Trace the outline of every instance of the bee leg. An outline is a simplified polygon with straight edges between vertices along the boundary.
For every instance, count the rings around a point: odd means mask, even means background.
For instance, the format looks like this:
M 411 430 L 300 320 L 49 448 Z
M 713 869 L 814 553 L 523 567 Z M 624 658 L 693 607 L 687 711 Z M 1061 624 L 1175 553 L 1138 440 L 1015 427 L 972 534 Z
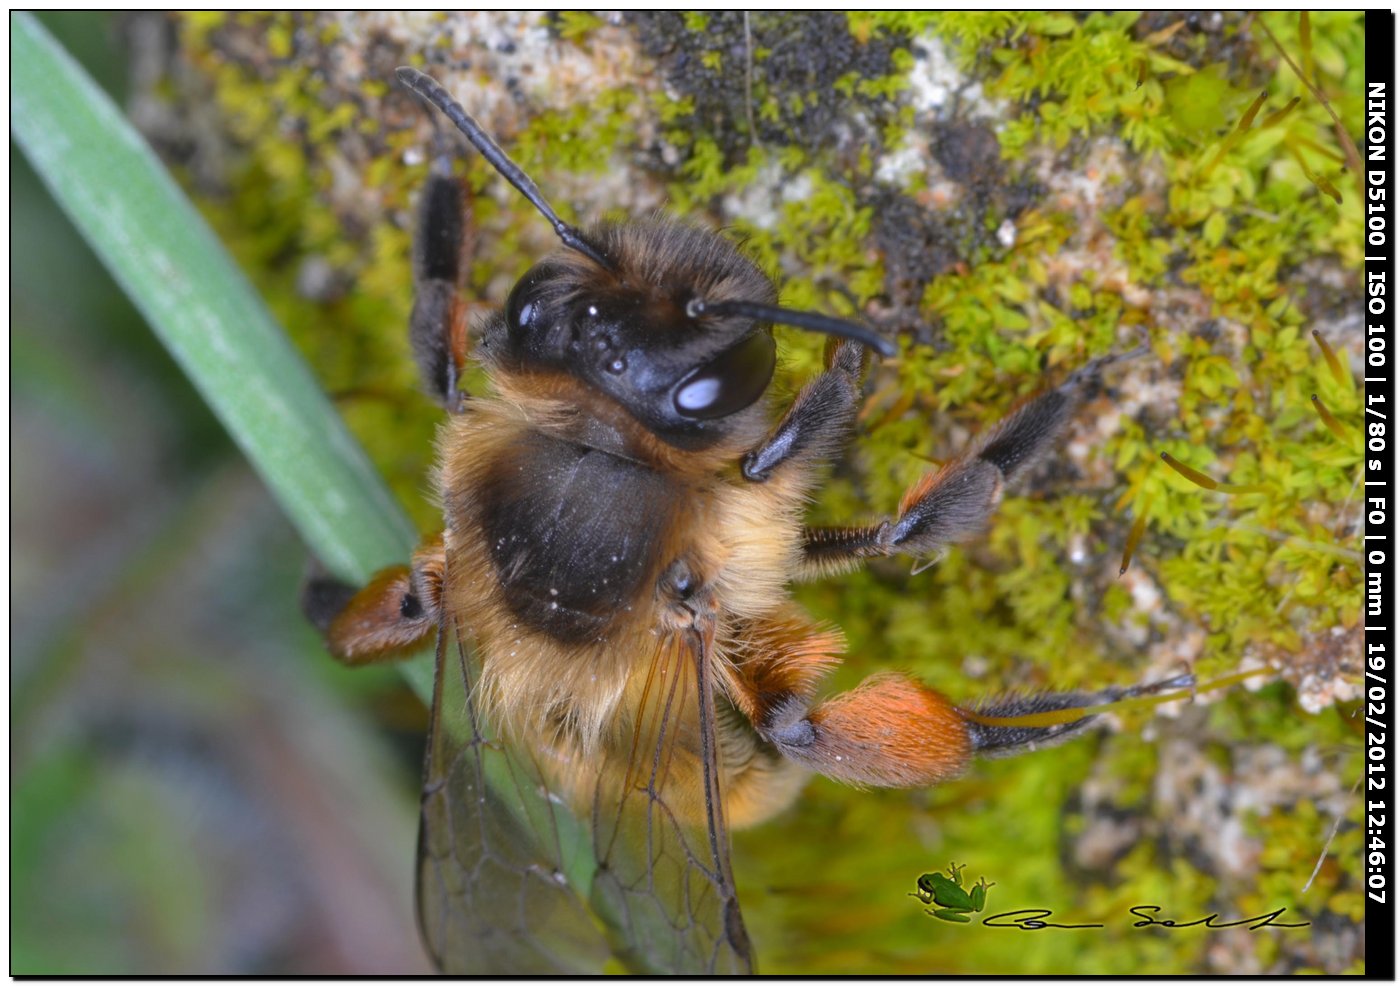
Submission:
M 939 782 L 960 774 L 973 756 L 1002 757 L 1050 746 L 1076 736 L 1099 719 L 1095 711 L 1118 701 L 1188 686 L 1195 680 L 1190 675 L 1146 685 L 1089 692 L 1047 692 L 996 696 L 970 707 L 958 707 L 934 690 L 899 674 L 878 674 L 867 679 L 853 690 L 811 706 L 807 697 L 795 691 L 768 706 L 758 721 L 759 734 L 787 757 L 836 780 L 854 784 L 881 787 L 916 787 Z
M 346 664 L 357 665 L 393 660 L 408 656 L 429 643 L 439 624 L 439 613 L 445 558 L 441 537 L 426 543 L 414 553 L 411 565 L 382 569 L 362 590 L 323 575 L 314 575 L 304 584 L 301 599 L 304 614 L 325 636 L 331 654 Z
M 807 698 L 794 694 L 772 706 L 758 724 L 759 733 L 788 758 L 836 780 L 858 785 L 882 787 L 913 787 L 934 784 L 963 772 L 974 750 L 968 729 L 957 708 L 941 694 L 899 674 L 881 674 L 870 677 L 852 690 L 809 707 Z
M 867 358 L 866 348 L 858 342 L 833 339 L 826 353 L 827 370 L 804 387 L 772 434 L 758 447 L 745 454 L 741 462 L 741 472 L 751 482 L 766 482 L 776 470 L 788 462 L 821 460 L 837 451 L 849 432 L 854 420 L 860 385 Z
M 725 690 L 738 711 L 752 723 L 757 734 L 786 759 L 846 783 L 885 787 L 911 787 L 934 783 L 959 774 L 970 760 L 972 744 L 965 721 L 950 700 L 906 676 L 889 673 L 872 676 L 851 691 L 817 702 L 814 697 L 820 684 L 839 662 L 844 643 L 840 633 L 812 623 L 798 612 L 787 611 L 736 626 L 736 638 L 744 643 L 734 654 Z
M 1193 687 L 1195 683 L 1194 675 L 1184 674 L 1176 677 L 1143 685 L 1107 688 L 1093 692 L 1048 692 L 1007 694 L 988 698 L 960 711 L 967 725 L 974 752 L 982 757 L 1001 757 L 1056 744 L 1072 737 L 1097 721 L 1097 714 L 1089 710 L 1140 697 Z
M 841 574 L 854 569 L 865 558 L 886 556 L 892 553 L 890 542 L 890 521 L 872 525 L 841 527 L 806 527 L 803 532 L 801 567 L 795 575 L 801 580 Z
M 413 253 L 415 296 L 410 322 L 410 342 L 427 391 L 451 413 L 461 413 L 466 396 L 457 387 L 467 355 L 467 307 L 458 293 L 466 273 L 470 248 L 470 229 L 463 185 L 451 172 L 451 157 L 444 153 L 435 157 L 421 199 Z
M 902 553 L 918 556 L 932 555 L 948 545 L 979 533 L 1000 501 L 1005 484 L 1022 473 L 1048 453 L 1078 408 L 1098 387 L 1102 370 L 1110 364 L 1139 354 L 1140 349 L 1129 353 L 1098 358 L 1076 371 L 1061 386 L 1039 393 L 1020 405 L 975 442 L 971 448 L 936 472 L 928 474 L 905 493 L 897 517 L 879 524 L 862 527 L 809 529 L 804 536 L 804 577 L 847 570 L 862 558 Z
M 1000 696 L 979 702 L 972 708 L 962 710 L 976 756 L 997 758 L 1055 745 L 1073 737 L 1098 720 L 1095 714 L 1072 715 L 1077 710 L 1111 701 L 1107 693 L 1062 692 L 1041 692 Z M 1069 716 L 1063 721 L 1053 723 L 1051 713 L 1065 713 Z

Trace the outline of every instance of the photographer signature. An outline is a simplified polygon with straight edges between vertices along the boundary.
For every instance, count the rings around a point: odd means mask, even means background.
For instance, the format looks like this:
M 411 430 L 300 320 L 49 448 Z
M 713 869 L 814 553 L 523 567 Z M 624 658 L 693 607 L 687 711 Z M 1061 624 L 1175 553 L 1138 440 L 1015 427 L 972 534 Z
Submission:
M 1129 913 L 1141 919 L 1133 923 L 1132 928 L 1142 928 L 1152 926 L 1173 929 L 1199 928 L 1218 929 L 1247 927 L 1251 932 L 1265 927 L 1296 928 L 1309 926 L 1311 922 L 1288 923 L 1277 920 L 1288 908 L 1282 907 L 1250 917 L 1229 921 L 1221 921 L 1218 912 L 1192 921 L 1181 921 L 1156 917 L 1163 909 L 1155 905 L 1136 905 L 1128 909 Z M 1100 923 L 1070 924 L 1047 921 L 1053 914 L 1053 910 L 1042 908 L 1028 908 L 998 913 L 985 918 L 981 922 L 983 926 L 1028 931 L 1052 929 L 1089 929 L 1106 927 Z
M 964 866 L 954 863 L 948 867 L 947 876 L 939 872 L 925 873 L 918 878 L 916 891 L 910 894 L 928 906 L 926 913 L 941 920 L 969 924 L 986 906 L 989 889 L 995 885 L 982 878 L 975 884 L 965 884 L 962 874 Z M 1231 921 L 1221 921 L 1218 912 L 1188 922 L 1158 917 L 1162 910 L 1160 906 L 1143 904 L 1130 907 L 1128 913 L 1140 919 L 1132 924 L 1134 928 L 1157 927 L 1172 929 L 1203 928 L 1218 930 L 1239 927 L 1254 931 L 1265 927 L 1288 928 L 1308 927 L 1312 922 L 1305 921 L 1296 923 L 1279 921 L 1287 907 Z M 997 913 L 981 919 L 982 926 L 1024 931 L 1093 929 L 1106 927 L 1101 923 L 1060 923 L 1047 920 L 1055 912 L 1046 908 L 1024 908 Z

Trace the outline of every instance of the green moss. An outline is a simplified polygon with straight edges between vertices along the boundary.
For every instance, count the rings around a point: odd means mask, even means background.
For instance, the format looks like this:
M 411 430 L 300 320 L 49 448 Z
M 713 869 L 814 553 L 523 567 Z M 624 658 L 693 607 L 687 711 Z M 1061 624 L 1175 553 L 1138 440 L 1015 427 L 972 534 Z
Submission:
M 1355 630 L 1361 565 L 1353 533 L 1360 454 L 1326 430 L 1308 400 L 1314 392 L 1349 426 L 1362 415 L 1357 389 L 1333 378 L 1310 336 L 1358 297 L 1360 202 L 1339 165 L 1330 119 L 1261 37 L 1230 16 L 1213 26 L 1151 14 L 856 14 L 824 20 L 729 14 L 639 16 L 630 26 L 668 84 L 606 90 L 586 104 L 526 116 L 507 147 L 547 191 L 566 173 L 591 176 L 643 158 L 676 212 L 702 221 L 719 213 L 795 306 L 874 316 L 907 339 L 898 359 L 873 368 L 854 448 L 812 510 L 814 523 L 845 523 L 893 510 L 908 485 L 1031 392 L 1147 332 L 1151 354 L 1108 375 L 1117 392 L 1087 408 L 1075 428 L 1080 454 L 1012 489 L 983 540 L 958 548 L 918 576 L 904 559 L 798 589 L 801 602 L 845 630 L 851 655 L 833 680 L 843 688 L 880 669 L 907 668 L 960 701 L 1015 687 L 1101 687 L 1168 672 L 1173 652 L 1191 660 L 1201 679 L 1238 671 L 1245 659 L 1272 661 L 1294 686 L 1310 674 L 1352 675 L 1344 632 Z M 1124 712 L 1124 733 L 973 769 L 968 778 L 925 792 L 855 792 L 816 782 L 791 818 L 740 838 L 735 861 L 762 960 L 769 971 L 1210 971 L 1211 938 L 1124 931 L 1081 945 L 1070 935 L 1023 937 L 1014 951 L 991 929 L 943 927 L 909 904 L 913 878 L 955 856 L 999 883 L 997 901 L 1101 917 L 1148 899 L 1183 913 L 1255 913 L 1285 904 L 1354 921 L 1358 856 L 1340 834 L 1312 896 L 1297 895 L 1331 821 L 1300 806 L 1237 808 L 1261 854 L 1253 884 L 1208 871 L 1186 843 L 1171 840 L 1173 806 L 1152 801 L 1174 749 L 1227 769 L 1235 752 L 1271 745 L 1294 766 L 1331 749 L 1336 778 L 1354 775 L 1357 748 L 1341 714 L 1304 715 L 1290 685 L 1235 691 L 1183 722 Z M 224 30 L 292 31 L 289 14 L 230 22 L 203 15 L 183 21 L 192 50 L 249 157 L 228 198 L 209 211 L 426 530 L 437 521 L 422 495 L 435 409 L 418 394 L 405 339 L 409 236 L 399 222 L 355 227 L 331 202 L 327 146 L 354 138 L 375 145 L 360 174 L 376 215 L 403 213 L 424 173 L 402 163 L 418 136 L 326 97 L 302 64 L 233 64 L 210 39 Z M 1008 113 L 995 136 L 964 121 L 919 119 L 904 105 L 913 38 L 934 36 Z M 1354 14 L 1314 14 L 1311 52 L 1321 86 L 1353 134 L 1360 129 L 1361 20 Z M 484 242 L 469 278 L 474 293 L 530 264 L 530 208 L 482 194 L 473 199 Z M 950 208 L 933 204 L 926 174 L 897 189 L 876 180 L 876 162 L 905 142 L 928 144 L 961 198 Z M 1083 181 L 1108 144 L 1119 148 L 1117 185 L 1100 179 L 1091 216 L 1030 181 L 1020 159 Z M 1108 809 L 1134 819 L 1141 837 L 1105 868 L 1076 873 L 1077 842 Z M 822 340 L 782 330 L 777 392 L 789 395 L 820 367 Z M 296 270 L 304 257 L 324 258 L 353 288 L 314 302 L 297 294 Z M 1224 482 L 1267 485 L 1269 493 L 1228 496 L 1195 488 L 1160 462 L 1162 450 Z M 1302 960 L 1303 945 L 1285 935 L 1249 939 L 1265 969 Z M 1150 525 L 1128 577 L 1115 578 L 1128 526 L 1150 503 Z M 602 26 L 568 20 L 559 43 L 601 44 Z M 1298 52 L 1296 16 L 1262 15 L 1283 44 Z M 464 167 L 474 189 L 496 180 L 475 156 Z M 842 57 L 801 62 L 825 34 Z M 1229 138 L 1260 91 L 1268 95 L 1251 127 Z M 358 96 L 379 106 L 384 82 L 365 80 Z M 648 130 L 661 134 L 674 156 L 638 144 Z M 992 234 L 1007 219 L 1016 235 L 1008 247 Z
M 536 117 L 518 137 L 512 152 L 528 173 L 541 173 L 547 169 L 587 174 L 605 171 L 614 153 L 628 144 L 635 125 L 635 94 L 632 90 L 620 89 L 606 92 L 591 104 L 580 105 L 563 112 L 545 112 Z M 481 175 L 489 174 L 489 169 L 481 167 Z
M 561 38 L 568 41 L 578 41 L 586 37 L 603 25 L 602 19 L 590 13 L 582 11 L 563 11 L 558 14 L 555 24 L 555 29 Z

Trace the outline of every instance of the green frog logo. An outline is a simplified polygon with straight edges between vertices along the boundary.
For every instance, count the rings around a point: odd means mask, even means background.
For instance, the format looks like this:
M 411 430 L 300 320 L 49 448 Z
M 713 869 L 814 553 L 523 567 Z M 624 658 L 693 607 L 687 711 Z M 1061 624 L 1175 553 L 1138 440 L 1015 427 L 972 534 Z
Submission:
M 985 907 L 987 892 L 995 883 L 987 883 L 984 876 L 972 887 L 965 887 L 961 871 L 966 867 L 951 862 L 946 876 L 940 872 L 925 873 L 918 878 L 916 891 L 912 894 L 928 907 L 926 913 L 946 922 L 969 923 L 972 915 L 982 911 Z

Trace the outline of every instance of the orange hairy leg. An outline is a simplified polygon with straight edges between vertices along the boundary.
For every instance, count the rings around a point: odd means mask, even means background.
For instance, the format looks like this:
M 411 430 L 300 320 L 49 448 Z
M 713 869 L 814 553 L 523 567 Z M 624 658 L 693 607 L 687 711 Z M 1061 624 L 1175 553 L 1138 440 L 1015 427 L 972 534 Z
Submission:
M 891 672 L 873 675 L 853 689 L 818 701 L 818 686 L 839 661 L 840 634 L 814 625 L 795 611 L 736 627 L 730 666 L 725 673 L 725 692 L 762 738 L 787 759 L 829 777 L 851 784 L 881 787 L 919 787 L 943 781 L 963 773 L 973 756 L 1004 756 L 1068 739 L 1096 721 L 1097 714 L 1116 704 L 1150 695 L 1163 702 L 1183 695 L 1158 696 L 1165 690 L 1191 688 L 1195 679 L 1185 674 L 1164 682 L 1088 692 L 1042 692 L 995 696 L 963 706 L 909 677 Z M 730 793 L 743 808 L 733 822 L 738 827 L 763 818 L 762 806 L 747 807 L 746 777 L 740 772 L 730 780 Z
M 888 673 L 872 676 L 850 691 L 836 695 L 808 709 L 793 701 L 777 706 L 763 734 L 789 757 L 825 775 L 848 783 L 884 787 L 910 787 L 928 785 L 957 775 L 965 769 L 973 749 L 967 728 L 954 705 L 941 694 L 899 674 Z
M 402 659 L 428 645 L 438 629 L 445 559 L 442 539 L 440 534 L 415 551 L 410 565 L 386 568 L 375 575 L 363 590 L 324 576 L 312 576 L 302 590 L 302 608 L 309 621 L 325 634 L 329 651 L 339 660 L 352 666 Z
M 775 617 L 743 624 L 735 635 L 736 651 L 725 683 L 728 695 L 761 737 L 788 760 L 847 783 L 886 787 L 907 787 L 933 783 L 962 772 L 972 748 L 958 711 L 946 698 L 908 678 L 890 673 L 873 676 L 853 690 L 815 702 L 817 687 L 838 662 L 843 643 L 839 632 L 814 625 L 795 609 Z

